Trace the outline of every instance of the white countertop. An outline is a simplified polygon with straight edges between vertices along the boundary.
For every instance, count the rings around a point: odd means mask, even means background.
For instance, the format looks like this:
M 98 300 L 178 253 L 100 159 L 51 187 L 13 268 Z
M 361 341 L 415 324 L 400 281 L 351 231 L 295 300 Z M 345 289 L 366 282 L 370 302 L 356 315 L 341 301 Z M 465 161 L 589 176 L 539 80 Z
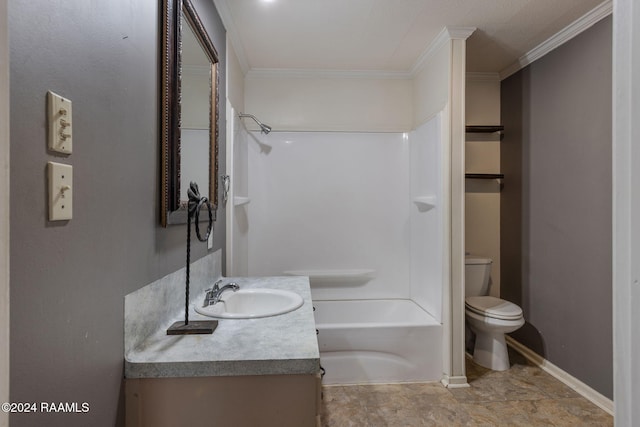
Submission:
M 269 277 L 265 278 L 225 278 L 223 284 L 237 282 L 241 289 L 264 288 L 288 290 L 301 294 L 305 303 L 296 310 L 282 315 L 255 319 L 219 319 L 219 324 L 213 334 L 168 336 L 165 331 L 175 321 L 183 320 L 184 312 L 166 324 L 158 324 L 158 330 L 147 338 L 143 338 L 140 344 L 125 355 L 125 378 L 138 378 L 258 375 L 303 374 L 316 374 L 319 370 L 319 354 L 309 282 L 307 277 Z M 192 298 L 189 320 L 214 320 L 198 314 L 193 310 L 193 302 L 201 304 L 205 294 L 200 292 Z

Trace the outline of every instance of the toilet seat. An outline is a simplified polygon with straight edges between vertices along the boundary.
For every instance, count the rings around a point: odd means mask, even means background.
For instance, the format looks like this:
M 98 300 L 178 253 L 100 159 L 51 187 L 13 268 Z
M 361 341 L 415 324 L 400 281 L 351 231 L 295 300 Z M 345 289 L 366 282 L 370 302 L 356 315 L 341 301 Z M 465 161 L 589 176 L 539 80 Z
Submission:
M 465 307 L 470 311 L 479 315 L 500 320 L 517 320 L 523 317 L 522 309 L 517 305 L 502 299 L 490 296 L 472 296 L 465 299 Z

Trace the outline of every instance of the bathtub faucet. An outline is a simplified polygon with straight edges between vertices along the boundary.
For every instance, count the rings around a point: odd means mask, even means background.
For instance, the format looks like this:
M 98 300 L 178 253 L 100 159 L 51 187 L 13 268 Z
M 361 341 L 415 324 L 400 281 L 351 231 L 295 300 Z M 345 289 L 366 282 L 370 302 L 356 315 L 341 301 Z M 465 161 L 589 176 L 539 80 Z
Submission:
M 222 278 L 221 280 L 216 281 L 213 288 L 207 290 L 205 296 L 203 307 L 216 304 L 221 300 L 222 293 L 227 290 L 231 288 L 234 292 L 239 290 L 239 285 L 234 282 L 232 282 L 221 287 L 219 286 L 222 282 Z

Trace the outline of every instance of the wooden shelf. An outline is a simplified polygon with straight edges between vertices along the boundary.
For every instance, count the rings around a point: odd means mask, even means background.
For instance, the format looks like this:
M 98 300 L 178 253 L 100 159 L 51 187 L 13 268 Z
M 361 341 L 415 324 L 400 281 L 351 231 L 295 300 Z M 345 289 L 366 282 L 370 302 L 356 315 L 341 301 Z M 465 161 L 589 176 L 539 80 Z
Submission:
M 466 173 L 464 178 L 471 179 L 504 179 L 504 174 L 491 174 L 471 173 Z
M 491 126 L 475 125 L 467 125 L 466 128 L 466 133 L 491 133 L 500 132 L 504 130 L 504 126 L 500 125 Z

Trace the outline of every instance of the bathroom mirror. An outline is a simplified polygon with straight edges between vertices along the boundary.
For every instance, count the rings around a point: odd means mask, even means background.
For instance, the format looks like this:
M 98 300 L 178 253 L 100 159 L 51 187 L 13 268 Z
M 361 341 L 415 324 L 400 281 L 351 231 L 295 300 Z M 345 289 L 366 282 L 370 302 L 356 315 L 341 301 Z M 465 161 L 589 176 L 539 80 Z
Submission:
M 187 223 L 187 189 L 190 181 L 197 182 L 203 195 L 207 195 L 215 212 L 217 208 L 218 134 L 218 57 L 217 52 L 190 0 L 163 0 L 162 21 L 161 110 L 161 224 L 165 227 L 170 224 Z

